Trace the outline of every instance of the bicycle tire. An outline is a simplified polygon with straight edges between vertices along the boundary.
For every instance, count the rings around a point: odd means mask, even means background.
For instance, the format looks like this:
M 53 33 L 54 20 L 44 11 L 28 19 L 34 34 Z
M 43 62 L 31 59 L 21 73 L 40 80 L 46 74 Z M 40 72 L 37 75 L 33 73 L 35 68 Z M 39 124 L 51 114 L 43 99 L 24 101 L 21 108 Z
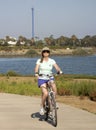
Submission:
M 55 126 L 56 128 L 57 124 L 57 111 L 55 98 L 52 92 L 51 98 L 52 96 L 51 100 L 52 108 L 52 122 L 53 126 Z
M 48 117 L 50 109 L 48 98 L 47 97 L 45 104 L 45 112 L 46 110 L 45 115 L 45 121 L 49 120 L 48 119 Z

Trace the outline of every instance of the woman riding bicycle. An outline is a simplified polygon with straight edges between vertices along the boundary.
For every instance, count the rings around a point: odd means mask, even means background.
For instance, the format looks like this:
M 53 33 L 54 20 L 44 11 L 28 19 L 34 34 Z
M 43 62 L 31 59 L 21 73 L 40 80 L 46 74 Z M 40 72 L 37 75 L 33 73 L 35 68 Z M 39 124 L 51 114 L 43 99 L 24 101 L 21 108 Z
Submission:
M 50 57 L 50 49 L 48 47 L 44 47 L 42 50 L 41 55 L 42 55 L 41 59 L 38 59 L 36 63 L 35 70 L 35 76 L 37 77 L 38 81 L 38 87 L 39 87 L 41 88 L 42 96 L 41 104 L 40 115 L 44 115 L 44 107 L 46 99 L 48 95 L 48 93 L 46 87 L 46 83 L 49 82 L 50 82 L 50 83 L 52 87 L 52 89 L 54 92 L 56 96 L 57 90 L 56 85 L 54 81 L 54 76 L 53 78 L 52 71 L 52 70 L 54 66 L 58 74 L 62 73 L 62 72 L 59 66 L 57 65 L 55 60 L 50 58 L 49 55 Z M 50 80 L 49 78 L 50 75 Z

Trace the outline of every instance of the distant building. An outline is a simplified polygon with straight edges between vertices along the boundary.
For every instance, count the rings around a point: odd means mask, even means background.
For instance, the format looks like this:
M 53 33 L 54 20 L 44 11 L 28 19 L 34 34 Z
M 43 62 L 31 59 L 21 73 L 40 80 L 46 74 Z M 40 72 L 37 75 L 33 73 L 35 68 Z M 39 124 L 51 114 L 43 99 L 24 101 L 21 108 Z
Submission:
M 16 45 L 17 41 L 8 41 L 8 44 L 11 45 Z

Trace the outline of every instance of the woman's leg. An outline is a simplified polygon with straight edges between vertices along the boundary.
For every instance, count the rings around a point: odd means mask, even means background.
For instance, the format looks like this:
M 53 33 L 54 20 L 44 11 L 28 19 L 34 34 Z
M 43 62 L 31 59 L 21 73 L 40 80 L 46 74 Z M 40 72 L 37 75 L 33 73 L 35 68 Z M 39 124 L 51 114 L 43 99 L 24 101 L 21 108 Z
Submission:
M 40 89 L 41 88 L 42 95 L 41 102 L 41 106 L 44 107 L 46 99 L 48 95 L 47 89 L 46 88 L 46 84 L 42 84 L 44 85 L 41 85 Z
M 50 83 L 52 87 L 53 92 L 54 91 L 56 97 L 57 91 L 56 85 L 53 79 L 52 81 L 51 79 Z
M 44 108 L 46 99 L 48 95 L 47 89 L 46 88 L 46 84 L 44 84 L 40 87 L 41 89 L 42 95 L 41 100 L 41 104 L 40 115 L 44 115 L 45 111 Z

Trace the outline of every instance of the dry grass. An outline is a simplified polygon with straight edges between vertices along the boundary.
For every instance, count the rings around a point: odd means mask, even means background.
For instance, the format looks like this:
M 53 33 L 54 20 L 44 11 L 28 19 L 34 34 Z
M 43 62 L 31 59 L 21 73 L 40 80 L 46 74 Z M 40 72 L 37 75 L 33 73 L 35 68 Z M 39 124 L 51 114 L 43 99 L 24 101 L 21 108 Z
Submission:
M 31 81 L 32 81 L 33 83 L 34 79 L 33 77 L 16 77 L 18 76 L 14 77 L 1 76 L 0 79 L 0 81 L 8 80 L 10 82 L 15 82 L 13 81 L 18 82 L 23 82 L 26 81 L 24 82 Z

